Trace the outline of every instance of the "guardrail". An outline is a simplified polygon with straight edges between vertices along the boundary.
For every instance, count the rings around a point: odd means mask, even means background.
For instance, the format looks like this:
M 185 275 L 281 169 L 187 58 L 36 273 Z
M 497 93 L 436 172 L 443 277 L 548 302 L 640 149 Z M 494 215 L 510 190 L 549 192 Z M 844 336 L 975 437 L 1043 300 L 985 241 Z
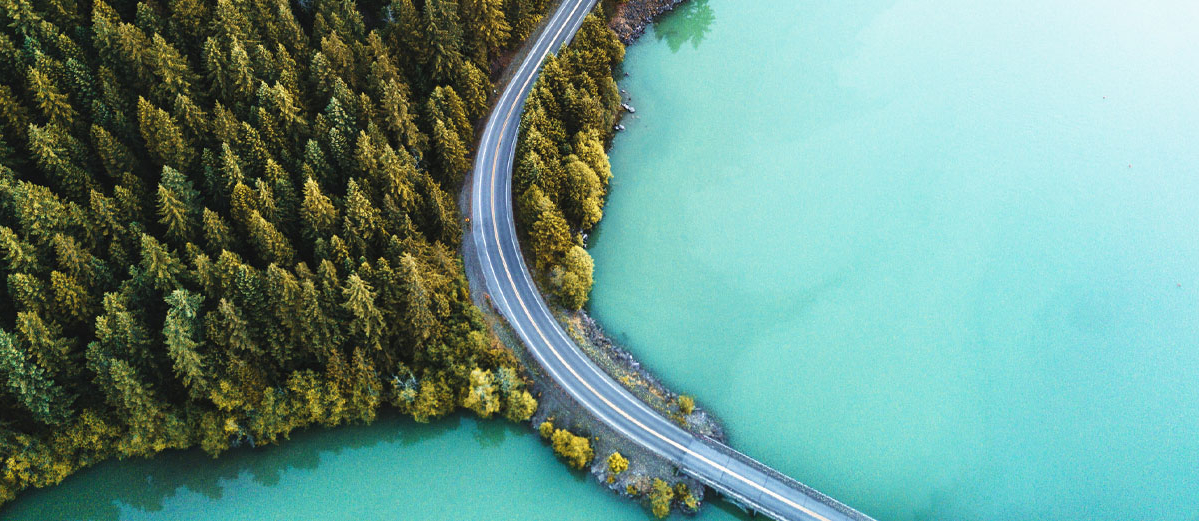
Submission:
M 684 469 L 682 472 L 701 482 L 706 486 L 720 493 L 726 500 L 735 504 L 744 510 L 753 514 L 763 514 L 774 519 L 781 521 L 790 521 L 781 515 L 766 508 L 762 508 L 752 501 L 722 484 L 715 482 L 700 475 L 691 473 Z
M 699 435 L 698 438 L 711 447 L 731 457 L 736 458 L 774 479 L 795 489 L 856 521 L 877 521 L 872 518 L 818 491 L 791 478 L 724 444 L 705 436 Z M 723 487 L 712 486 L 723 494 L 728 495 Z M 761 511 L 774 519 L 781 519 L 777 514 L 772 516 L 770 512 Z M 744 498 L 734 494 L 740 500 L 749 502 Z

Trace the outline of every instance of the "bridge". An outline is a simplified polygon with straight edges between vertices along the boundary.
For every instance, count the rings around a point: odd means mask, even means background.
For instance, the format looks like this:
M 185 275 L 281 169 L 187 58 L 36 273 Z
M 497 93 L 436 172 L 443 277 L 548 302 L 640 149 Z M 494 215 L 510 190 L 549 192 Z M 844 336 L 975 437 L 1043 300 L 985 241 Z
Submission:
M 468 240 L 473 247 L 465 259 L 482 275 L 483 285 L 473 284 L 472 291 L 485 292 L 547 374 L 587 411 L 626 438 L 675 464 L 680 471 L 707 485 L 748 512 L 763 514 L 781 521 L 874 521 L 869 517 L 774 470 L 718 442 L 688 433 L 644 404 L 595 365 L 570 338 L 555 319 L 535 285 L 522 256 L 513 218 L 512 170 L 522 108 L 544 58 L 570 40 L 597 0 L 563 0 L 553 13 L 513 75 L 488 118 L 475 159 L 471 183 L 469 213 L 472 222 Z

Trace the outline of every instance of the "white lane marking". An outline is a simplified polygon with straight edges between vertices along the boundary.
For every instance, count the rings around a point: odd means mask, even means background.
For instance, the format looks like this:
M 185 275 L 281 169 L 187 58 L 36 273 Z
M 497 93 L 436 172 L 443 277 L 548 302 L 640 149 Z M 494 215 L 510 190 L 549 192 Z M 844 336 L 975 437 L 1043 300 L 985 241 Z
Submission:
M 563 366 L 585 387 L 610 408 L 630 422 L 675 448 L 695 458 L 792 507 L 822 521 L 832 521 L 823 516 L 776 493 L 720 464 L 661 434 L 633 417 L 610 401 L 587 382 L 566 361 L 549 340 L 536 322 L 516 287 L 502 248 L 498 248 L 501 262 L 516 299 L 538 335 Z M 500 241 L 495 209 L 495 174 L 498 163 L 499 149 L 498 143 L 493 155 L 491 172 L 490 201 L 491 219 L 497 248 Z M 511 103 L 506 113 L 500 130 L 501 136 L 506 130 L 516 105 Z M 570 11 L 569 20 L 585 2 L 580 2 Z M 535 76 L 531 75 L 518 90 L 523 91 Z M 549 52 L 549 47 L 539 55 L 538 65 Z M 563 24 L 552 38 L 556 39 L 567 26 Z M 523 69 L 533 61 L 527 61 L 518 70 L 518 75 L 523 73 Z M 506 297 L 501 296 L 510 313 L 512 308 Z M 509 93 L 516 91 L 506 90 L 505 95 L 501 97 L 501 102 Z M 491 271 L 494 275 L 494 265 Z
M 570 391 L 571 395 L 582 401 L 590 402 L 585 394 L 578 391 L 568 382 L 570 381 L 563 377 L 558 372 L 542 355 L 541 351 L 533 350 L 534 355 L 540 360 L 542 365 L 553 374 L 554 378 Z M 486 247 L 486 236 L 482 230 L 482 226 L 478 226 L 475 235 L 476 248 L 480 250 L 486 259 L 485 263 L 491 273 L 494 280 L 498 281 L 500 278 L 495 271 L 495 265 L 491 262 L 489 253 Z M 601 417 L 604 421 L 622 434 L 630 439 L 636 439 L 637 437 L 608 415 L 598 405 L 591 403 L 585 403 L 584 405 L 589 407 L 591 411 Z M 492 288 L 494 293 L 499 299 L 493 298 L 493 300 L 499 300 L 509 316 L 517 316 L 506 296 L 504 296 L 504 287 L 500 287 Z M 472 207 L 477 208 L 482 208 L 482 188 L 481 190 L 482 179 L 482 175 L 477 175 L 475 196 L 476 204 Z M 526 343 L 532 344 L 533 337 L 527 333 L 518 321 L 510 321 L 511 325 L 518 330 L 519 335 L 524 338 Z M 489 150 L 485 148 L 481 150 L 479 163 L 475 169 L 482 174 L 485 165 L 486 151 Z M 485 143 L 489 141 L 494 129 L 494 121 L 487 126 L 483 141 Z M 527 61 L 518 69 L 518 73 L 513 77 L 519 77 L 519 71 L 523 71 L 530 63 L 540 63 L 540 58 L 537 62 Z M 536 48 L 540 47 L 542 42 L 549 33 L 546 31 L 534 46 L 534 53 Z M 493 163 L 491 182 L 492 193 L 494 202 L 494 178 L 495 168 Z M 501 101 L 508 98 L 509 94 L 517 90 L 510 88 L 505 90 L 505 94 L 501 97 Z M 560 17 L 560 14 L 567 12 L 563 9 L 556 12 L 551 21 Z M 506 114 L 504 119 L 509 121 L 512 110 L 510 109 Z M 554 39 L 561 35 L 562 29 L 554 34 Z M 575 9 L 571 10 L 570 16 L 577 12 L 578 5 L 576 5 Z M 521 90 L 529 84 L 527 80 L 520 88 Z M 480 238 L 483 243 L 483 247 L 479 247 Z M 498 161 L 498 154 L 495 154 L 496 158 L 493 162 Z M 543 59 L 546 53 L 542 53 L 541 59 Z M 493 224 L 494 226 L 494 207 L 493 210 Z M 497 107 L 503 105 L 497 103 Z M 496 247 L 500 247 L 497 241 Z M 515 284 L 512 289 L 515 290 Z M 551 46 L 546 49 L 548 51 Z
M 587 357 L 581 357 L 586 367 L 610 388 L 619 394 L 625 394 L 625 399 L 651 417 L 658 418 L 657 413 L 651 410 L 638 399 L 629 394 L 628 391 L 618 385 L 609 377 L 592 364 L 588 363 Z M 536 287 L 532 280 L 522 258 L 517 258 L 516 261 L 520 268 L 519 272 L 528 287 Z M 572 344 L 573 340 L 566 336 L 561 327 L 556 327 L 552 330 L 567 344 Z M 535 303 L 546 316 L 552 316 L 544 304 L 539 298 Z M 510 117 L 510 112 L 505 116 L 505 123 Z M 580 26 L 584 20 L 580 19 L 576 26 Z M 516 251 L 520 251 L 519 245 L 514 245 Z M 674 427 L 662 420 L 663 425 Z

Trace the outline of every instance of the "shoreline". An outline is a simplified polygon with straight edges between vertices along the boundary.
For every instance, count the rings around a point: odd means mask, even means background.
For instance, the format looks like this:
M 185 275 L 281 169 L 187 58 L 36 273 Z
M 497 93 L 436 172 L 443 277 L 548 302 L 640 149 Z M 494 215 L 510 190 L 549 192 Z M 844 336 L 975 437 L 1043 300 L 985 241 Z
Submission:
M 679 474 L 676 467 L 668 461 L 628 440 L 586 412 L 540 367 L 490 300 L 471 291 L 473 301 L 483 313 L 495 342 L 504 346 L 520 360 L 540 405 L 528 424 L 534 432 L 543 421 L 549 420 L 556 426 L 587 438 L 593 446 L 594 458 L 583 470 L 595 478 L 596 482 L 624 497 L 647 504 L 655 479 L 686 485 L 695 503 L 674 502 L 674 507 L 686 514 L 694 514 L 701 508 L 708 489 L 692 478 Z M 672 420 L 684 430 L 722 442 L 727 442 L 726 431 L 715 416 L 696 403 L 683 415 L 678 398 L 685 396 L 668 388 L 627 350 L 605 334 L 601 325 L 584 310 L 569 312 L 551 299 L 547 303 L 558 321 L 589 358 L 601 369 L 653 409 Z M 616 8 L 608 24 L 623 44 L 628 45 L 645 33 L 645 27 L 686 0 L 628 0 Z M 628 459 L 628 470 L 616 474 L 609 471 L 607 459 L 615 451 Z M 471 171 L 467 177 L 459 194 L 459 203 L 464 215 L 468 214 Z M 464 270 L 471 285 L 482 283 L 482 275 L 472 263 L 466 262 Z M 474 255 L 474 243 L 465 239 L 460 249 L 464 259 Z M 502 71 L 495 87 L 499 92 L 510 71 Z M 627 112 L 622 110 L 617 121 Z M 523 46 L 515 54 L 524 52 Z
M 657 20 L 658 17 L 671 11 L 678 5 L 683 3 L 687 0 L 628 0 L 617 7 L 609 25 L 625 46 L 632 44 L 642 36 L 647 26 Z

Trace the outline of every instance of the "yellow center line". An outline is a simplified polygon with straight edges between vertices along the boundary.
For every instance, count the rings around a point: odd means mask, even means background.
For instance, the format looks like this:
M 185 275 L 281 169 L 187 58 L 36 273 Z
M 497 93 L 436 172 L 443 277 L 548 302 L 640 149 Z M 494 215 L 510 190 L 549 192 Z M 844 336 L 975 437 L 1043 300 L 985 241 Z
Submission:
M 498 222 L 496 218 L 496 198 L 495 183 L 500 149 L 498 140 L 491 167 L 490 206 L 494 236 L 505 275 L 512 286 L 513 292 L 522 310 L 543 342 L 570 373 L 600 400 L 613 410 L 630 422 L 676 448 L 769 495 L 786 504 L 822 521 L 832 521 L 827 518 L 772 491 L 756 483 L 663 435 L 631 416 L 600 393 L 581 377 L 556 349 L 540 328 L 516 287 L 502 247 L 499 247 L 500 241 Z M 517 103 L 512 102 L 506 112 L 500 130 L 501 139 L 508 126 Z M 518 90 L 523 91 L 536 75 L 531 73 Z M 585 2 L 579 1 L 567 17 L 568 21 Z M 553 46 L 552 42 L 538 59 L 538 63 L 543 60 Z M 555 34 L 552 40 L 556 40 L 568 24 L 564 24 Z

